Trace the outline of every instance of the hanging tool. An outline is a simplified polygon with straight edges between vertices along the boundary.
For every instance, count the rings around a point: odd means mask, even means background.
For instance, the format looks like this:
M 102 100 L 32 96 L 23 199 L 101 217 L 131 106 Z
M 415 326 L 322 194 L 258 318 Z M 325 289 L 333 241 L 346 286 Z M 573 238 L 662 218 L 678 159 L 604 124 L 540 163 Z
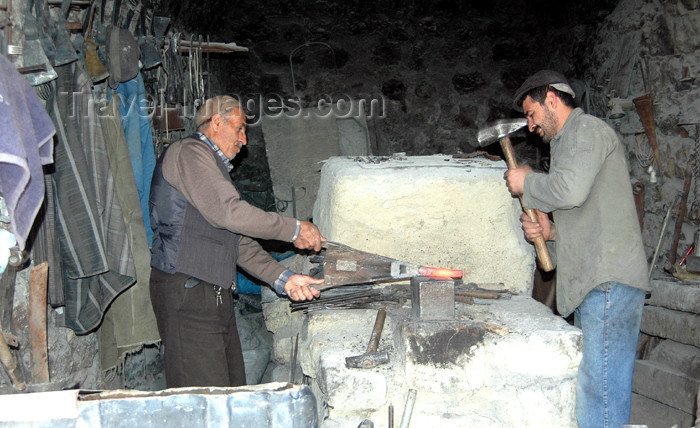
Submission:
M 662 227 L 655 251 L 650 266 L 649 265 L 648 277 L 650 280 L 654 269 L 660 248 L 665 236 L 665 232 L 671 212 L 674 206 L 676 206 L 681 197 L 680 193 L 676 197 L 673 203 L 668 208 L 663 222 Z
M 498 121 L 492 125 L 478 131 L 477 138 L 480 146 L 484 147 L 498 140 L 504 153 L 509 170 L 519 166 L 513 150 L 509 135 L 527 126 L 527 119 L 509 119 Z M 544 237 L 540 236 L 539 238 L 535 239 L 534 244 L 541 269 L 547 272 L 551 272 L 554 268 Z M 533 222 L 539 223 L 535 210 L 530 208 L 526 208 L 523 204 L 522 194 L 518 196 L 523 210 Z
M 645 200 L 644 202 L 645 194 L 645 187 L 643 183 L 638 181 L 633 186 L 633 192 L 638 219 L 640 225 L 640 229 L 643 229 L 644 217 L 644 208 Z
M 32 86 L 43 84 L 55 79 L 58 77 L 57 72 L 53 69 L 41 43 L 41 38 L 38 27 L 37 20 L 32 13 L 34 6 L 34 0 L 29 0 L 27 7 L 23 29 L 25 38 L 24 44 L 22 48 L 22 67 L 17 70 L 21 73 L 24 74 Z
M 36 20 L 38 31 L 40 41 L 47 57 L 53 66 L 62 65 L 56 61 L 56 47 L 54 42 L 55 32 L 55 26 L 51 25 L 51 21 L 46 0 L 34 0 L 34 7 L 36 15 Z
M 659 169 L 659 178 L 663 183 L 663 173 L 655 129 L 654 113 L 653 108 L 653 103 L 654 95 L 649 93 L 632 99 L 637 112 L 641 120 L 650 145 L 653 151 L 656 162 Z
M 310 256 L 307 260 L 310 264 L 309 275 L 316 278 L 324 278 L 324 283 L 315 286 L 319 291 L 343 285 L 370 283 L 407 279 L 417 276 L 423 276 L 437 278 L 462 278 L 463 272 L 459 270 L 421 266 L 374 254 L 354 249 L 346 245 L 330 241 L 325 241 L 323 250 L 317 255 Z
M 698 254 L 697 247 L 700 242 L 700 229 L 695 231 L 693 243 L 691 245 L 692 253 L 690 249 L 689 252 L 684 259 L 686 266 L 686 271 L 695 274 L 700 274 L 700 255 Z
M 70 10 L 71 0 L 62 0 L 62 5 L 59 14 L 57 23 L 52 23 L 55 29 L 55 36 L 56 54 L 55 65 L 64 65 L 78 60 L 78 56 L 73 46 L 70 35 L 66 27 L 67 20 Z
M 90 15 L 85 36 L 85 62 L 88 73 L 93 83 L 98 83 L 109 77 L 109 74 L 99 57 L 97 51 L 97 46 L 92 34 L 94 16 L 96 9 L 93 5 L 89 12 Z
M 139 15 L 138 28 L 138 42 L 141 53 L 141 61 L 143 65 L 143 70 L 148 70 L 162 64 L 162 59 L 158 48 L 157 47 L 156 37 L 150 34 L 149 34 L 146 23 L 146 11 L 143 9 Z
M 377 352 L 386 316 L 386 310 L 382 308 L 378 311 L 367 349 L 365 353 L 356 356 L 346 357 L 345 361 L 347 368 L 361 368 L 363 369 L 372 368 L 390 361 L 387 351 Z
M 675 270 L 674 266 L 677 256 L 678 245 L 687 207 L 687 200 L 690 188 L 691 178 L 687 178 L 685 181 L 680 201 L 677 208 L 678 210 L 678 215 L 676 221 L 674 232 L 667 258 L 667 262 L 664 266 L 664 270 L 668 273 L 673 273 Z

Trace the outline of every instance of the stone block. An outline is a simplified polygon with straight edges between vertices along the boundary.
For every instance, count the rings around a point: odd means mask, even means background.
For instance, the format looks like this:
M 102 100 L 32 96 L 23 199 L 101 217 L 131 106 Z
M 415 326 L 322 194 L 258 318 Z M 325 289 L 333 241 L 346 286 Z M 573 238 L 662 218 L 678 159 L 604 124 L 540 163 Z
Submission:
M 264 347 L 263 348 L 253 349 L 243 351 L 244 364 L 246 376 L 246 384 L 251 385 L 259 384 L 270 360 L 270 356 L 271 352 L 270 348 Z
M 692 413 L 695 411 L 696 399 L 700 385 L 700 380 L 691 378 L 679 372 L 655 362 L 647 360 L 636 360 L 633 382 L 633 391 L 638 394 L 667 405 L 687 413 Z
M 695 418 L 692 415 L 633 392 L 632 397 L 630 424 L 639 425 L 644 425 L 648 428 L 690 427 L 693 426 Z
M 700 315 L 672 310 L 660 307 L 646 305 L 643 310 L 641 328 L 642 332 L 653 336 L 657 336 L 697 347 L 700 347 Z
M 362 419 L 369 419 L 380 424 L 387 419 L 386 406 L 393 404 L 398 425 L 409 387 L 419 391 L 410 426 L 489 427 L 503 426 L 534 427 L 576 427 L 574 412 L 576 375 L 581 353 L 581 333 L 541 304 L 526 296 L 513 296 L 509 299 L 482 301 L 477 304 L 456 306 L 454 321 L 419 321 L 412 317 L 412 307 L 387 307 L 387 317 L 378 350 L 389 352 L 391 362 L 372 369 L 346 369 L 345 358 L 365 352 L 377 313 L 376 309 L 321 311 L 309 314 L 302 327 L 298 357 L 304 374 L 311 378 L 312 387 L 323 410 L 319 417 L 325 427 L 356 427 Z M 494 324 L 498 329 L 486 328 Z
M 320 185 L 314 209 L 314 221 L 327 238 L 361 250 L 419 265 L 462 269 L 465 282 L 488 283 L 501 282 L 510 290 L 530 296 L 535 265 L 534 247 L 525 241 L 519 220 L 522 211 L 517 199 L 512 198 L 505 185 L 503 175 L 506 167 L 504 162 L 481 159 L 455 159 L 450 156 L 436 155 L 395 158 L 354 158 L 334 157 L 327 160 L 322 168 Z
M 291 303 L 286 299 L 279 299 L 267 303 L 263 303 L 263 314 L 266 326 L 269 332 L 276 333 L 285 330 L 290 330 L 299 331 L 306 315 L 301 311 L 291 312 L 289 305 Z
M 289 364 L 291 363 L 293 351 L 296 339 L 296 335 L 289 332 L 289 335 L 279 331 L 276 335 L 276 339 L 273 345 L 272 352 L 272 359 L 278 364 Z M 297 359 L 298 357 L 298 345 L 297 347 Z
M 665 307 L 669 309 L 700 314 L 700 284 L 691 284 L 681 283 L 676 281 L 662 280 L 651 280 L 652 288 L 651 296 L 647 301 L 648 305 Z
M 332 408 L 341 408 L 345 411 L 354 411 L 358 412 L 369 411 L 375 411 L 386 406 L 387 392 L 387 380 L 382 370 L 346 369 L 344 363 L 346 356 L 335 354 L 321 356 L 319 376 L 315 381 L 319 383 L 320 387 L 324 394 L 325 402 Z
M 700 379 L 700 349 L 690 345 L 683 344 L 669 340 L 662 340 L 650 353 L 647 359 L 664 365 L 695 379 Z

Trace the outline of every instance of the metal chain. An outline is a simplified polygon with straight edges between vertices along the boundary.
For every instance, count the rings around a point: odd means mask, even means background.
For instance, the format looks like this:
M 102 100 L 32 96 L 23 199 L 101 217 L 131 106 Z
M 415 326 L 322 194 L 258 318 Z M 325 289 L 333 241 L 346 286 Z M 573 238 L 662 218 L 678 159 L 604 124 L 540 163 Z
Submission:
M 693 164 L 693 168 L 694 192 L 694 203 L 697 204 L 700 202 L 698 199 L 699 194 L 698 189 L 698 181 L 700 178 L 700 162 L 697 160 L 700 155 L 700 124 L 695 124 L 695 140 L 694 149 Z
M 688 215 L 689 218 L 696 221 L 700 220 L 700 195 L 698 182 L 700 179 L 700 162 L 697 157 L 700 157 L 700 124 L 695 124 L 695 138 L 692 168 L 692 180 L 694 181 L 693 200 Z

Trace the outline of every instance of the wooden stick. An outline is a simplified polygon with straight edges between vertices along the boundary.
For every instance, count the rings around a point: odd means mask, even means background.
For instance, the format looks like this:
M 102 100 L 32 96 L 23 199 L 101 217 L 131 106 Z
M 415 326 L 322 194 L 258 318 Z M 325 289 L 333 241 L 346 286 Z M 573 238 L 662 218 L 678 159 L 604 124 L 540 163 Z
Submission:
M 30 276 L 29 319 L 29 326 L 31 342 L 32 378 L 33 383 L 49 383 L 48 353 L 47 344 L 47 293 L 48 263 L 45 262 L 31 269 Z

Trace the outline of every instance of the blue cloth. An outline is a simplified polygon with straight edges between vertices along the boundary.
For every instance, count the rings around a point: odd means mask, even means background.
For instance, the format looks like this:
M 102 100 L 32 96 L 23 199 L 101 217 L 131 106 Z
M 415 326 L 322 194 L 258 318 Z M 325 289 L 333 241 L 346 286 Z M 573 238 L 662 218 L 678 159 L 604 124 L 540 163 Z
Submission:
M 7 58 L 0 54 L 0 131 L 0 191 L 5 199 L 13 233 L 20 249 L 24 249 L 31 227 L 44 199 L 45 188 L 42 166 L 53 162 L 53 138 L 55 128 L 41 101 L 27 81 Z
M 261 290 L 260 287 L 264 286 L 264 283 L 239 271 L 237 274 L 237 286 L 239 294 L 261 294 Z M 272 253 L 271 256 L 279 261 L 295 255 L 293 251 L 289 251 L 281 254 Z M 282 288 L 288 279 L 288 277 L 295 273 L 287 269 L 276 282 L 283 281 L 282 284 Z M 284 294 L 284 290 L 273 284 L 273 289 L 279 294 Z
M 576 416 L 580 428 L 619 428 L 629 423 L 631 406 L 632 384 L 641 319 L 646 291 L 616 282 L 607 282 L 589 292 L 582 303 L 574 312 L 576 325 L 582 329 L 583 337 L 583 356 L 579 367 L 577 381 Z
M 153 233 L 150 224 L 148 203 L 149 199 L 151 181 L 156 161 L 151 129 L 150 114 L 146 100 L 144 81 L 140 71 L 136 77 L 126 82 L 120 83 L 115 90 L 120 96 L 120 114 L 139 197 L 149 247 L 151 246 Z M 111 99 L 110 93 L 107 100 Z

